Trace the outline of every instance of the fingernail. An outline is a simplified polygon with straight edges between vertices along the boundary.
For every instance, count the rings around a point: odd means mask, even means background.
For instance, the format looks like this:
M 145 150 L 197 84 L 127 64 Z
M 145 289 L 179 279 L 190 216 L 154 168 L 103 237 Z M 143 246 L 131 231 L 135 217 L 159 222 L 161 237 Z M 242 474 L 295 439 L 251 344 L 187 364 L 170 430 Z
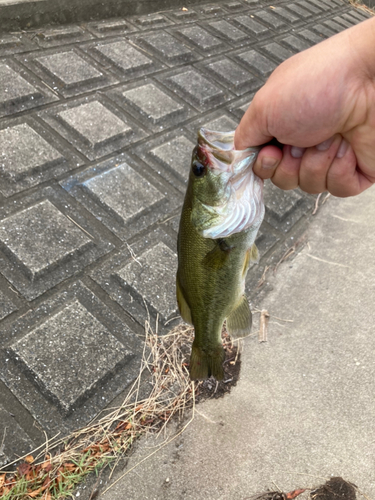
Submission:
M 302 157 L 304 153 L 306 148 L 302 148 L 293 146 L 291 148 L 291 156 L 295 158 L 300 158 Z
M 316 149 L 320 151 L 324 151 L 328 150 L 332 143 L 334 139 L 334 137 L 330 137 L 332 138 L 328 139 L 317 145 L 316 144 Z
M 349 144 L 345 139 L 342 139 L 342 141 L 337 152 L 336 157 L 338 158 L 342 158 L 345 154 L 348 148 Z
M 271 157 L 263 157 L 261 161 L 261 168 L 268 170 L 273 169 L 276 167 L 279 162 L 279 160 L 275 158 Z

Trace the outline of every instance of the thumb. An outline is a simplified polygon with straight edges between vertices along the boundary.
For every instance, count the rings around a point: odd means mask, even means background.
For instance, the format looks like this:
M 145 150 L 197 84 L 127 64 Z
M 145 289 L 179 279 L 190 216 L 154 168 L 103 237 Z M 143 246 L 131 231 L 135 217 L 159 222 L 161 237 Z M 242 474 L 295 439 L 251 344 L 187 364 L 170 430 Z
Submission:
M 250 104 L 235 132 L 234 141 L 234 148 L 238 150 L 242 150 L 247 148 L 264 144 L 268 142 L 273 138 L 267 130 L 264 119 L 262 119 L 263 114 L 261 110 L 257 110 L 256 100 L 255 98 Z

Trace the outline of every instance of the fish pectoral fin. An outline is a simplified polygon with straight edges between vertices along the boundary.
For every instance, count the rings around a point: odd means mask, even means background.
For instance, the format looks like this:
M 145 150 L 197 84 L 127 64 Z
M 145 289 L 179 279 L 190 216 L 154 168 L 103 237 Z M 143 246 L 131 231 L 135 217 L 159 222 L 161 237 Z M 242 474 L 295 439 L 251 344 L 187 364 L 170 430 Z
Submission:
M 247 299 L 245 295 L 243 295 L 238 305 L 227 318 L 226 323 L 227 329 L 232 339 L 242 338 L 250 334 L 252 322 L 252 315 Z
M 259 261 L 259 254 L 258 249 L 254 243 L 250 249 L 250 261 L 257 262 Z
M 211 251 L 207 253 L 203 260 L 203 265 L 210 269 L 217 270 L 222 268 L 226 263 L 230 253 L 233 247 L 224 246 L 221 240 L 218 240 L 214 247 Z
M 176 282 L 176 295 L 178 306 L 182 319 L 187 323 L 191 325 L 193 325 L 192 321 L 191 312 L 181 289 L 177 277 Z

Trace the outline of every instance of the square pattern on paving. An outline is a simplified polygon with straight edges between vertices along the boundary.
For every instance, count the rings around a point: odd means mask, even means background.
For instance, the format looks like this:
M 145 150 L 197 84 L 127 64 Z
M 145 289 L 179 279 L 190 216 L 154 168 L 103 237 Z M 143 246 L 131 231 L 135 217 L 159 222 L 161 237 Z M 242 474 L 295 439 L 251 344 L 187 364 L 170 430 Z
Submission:
M 125 363 L 132 354 L 79 302 L 75 301 L 53 316 L 20 340 L 11 346 L 14 355 L 19 357 L 26 369 L 30 371 L 35 382 L 41 389 L 64 413 L 68 413 L 91 393 L 97 384 L 102 382 L 121 363 Z
M 4 123 L 3 127 L 0 131 L 0 143 L 2 147 L 0 154 L 0 190 L 6 198 L 16 193 L 22 191 L 41 182 L 48 180 L 80 165 L 82 161 L 60 144 L 56 138 L 48 133 L 34 120 L 27 119 L 27 121 L 19 120 Z
M 142 51 L 137 49 L 131 44 L 124 40 L 103 43 L 99 42 L 94 45 L 91 44 L 84 48 L 96 59 L 106 65 L 111 64 L 120 78 L 125 79 L 142 76 L 146 74 L 154 72 L 162 67 L 161 63 L 151 58 Z
M 32 300 L 57 284 L 75 274 L 104 254 L 112 249 L 113 245 L 103 237 L 87 218 L 71 205 L 71 201 L 64 191 L 45 188 L 36 195 L 32 194 L 20 201 L 12 203 L 12 211 L 1 209 L 0 216 L 0 271 L 27 300 Z
M 210 109 L 224 102 L 229 98 L 229 92 L 221 88 L 217 85 L 213 83 L 201 74 L 196 69 L 186 69 L 168 74 L 164 74 L 160 79 L 160 81 L 173 90 L 189 103 L 201 111 Z
M 149 51 L 150 51 L 170 66 L 192 62 L 197 59 L 197 55 L 184 44 L 180 42 L 173 36 L 169 33 L 163 31 L 157 32 L 146 33 L 141 36 L 134 38 L 134 42 Z
M 169 196 L 166 196 L 165 187 L 159 180 L 149 175 L 141 163 L 137 163 L 125 155 L 115 158 L 89 168 L 61 183 L 63 187 L 94 215 L 103 224 L 123 240 L 127 240 L 139 232 L 162 218 L 176 205 L 177 201 L 173 196 L 169 187 Z
M 49 125 L 53 127 L 75 147 L 89 158 L 93 160 L 123 148 L 144 136 L 145 132 L 137 125 L 133 123 L 122 111 L 117 108 L 102 95 L 98 95 L 87 99 L 81 99 L 77 102 L 72 101 L 67 105 L 60 106 L 39 114 Z
M 21 265 L 27 275 L 32 279 L 39 277 L 55 266 L 60 264 L 68 257 L 75 253 L 80 252 L 92 244 L 91 239 L 65 216 L 49 201 L 45 200 L 25 210 L 8 217 L 0 222 L 0 243 L 5 251 Z
M 0 117 L 5 116 L 29 109 L 37 106 L 58 99 L 46 86 L 44 90 L 39 85 L 29 81 L 24 72 L 7 62 L 0 62 Z
M 131 244 L 128 248 L 124 248 L 121 253 L 108 260 L 104 266 L 92 273 L 93 279 L 99 283 L 102 288 L 143 326 L 145 321 L 150 318 L 153 325 L 158 318 L 159 326 L 159 331 L 166 331 L 166 321 L 175 317 L 177 306 L 175 295 L 175 275 L 177 267 L 176 240 L 167 233 L 159 227 Z
M 165 128 L 169 128 L 182 122 L 192 115 L 194 112 L 189 106 L 174 93 L 166 90 L 153 82 L 147 80 L 142 84 L 138 83 L 117 88 L 107 94 L 110 97 L 127 112 L 142 123 L 147 128 L 157 132 Z

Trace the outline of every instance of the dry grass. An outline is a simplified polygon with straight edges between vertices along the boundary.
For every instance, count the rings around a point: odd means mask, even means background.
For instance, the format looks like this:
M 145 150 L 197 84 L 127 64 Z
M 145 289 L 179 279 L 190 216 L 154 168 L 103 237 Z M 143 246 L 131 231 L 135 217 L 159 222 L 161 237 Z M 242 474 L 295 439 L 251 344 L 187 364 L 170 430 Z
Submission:
M 71 497 L 73 488 L 89 473 L 100 469 L 109 464 L 113 466 L 112 473 L 117 463 L 129 450 L 136 439 L 150 432 L 163 433 L 169 421 L 176 416 L 182 417 L 186 409 L 193 407 L 195 399 L 195 390 L 198 385 L 189 380 L 188 362 L 193 334 L 193 328 L 181 324 L 165 336 L 157 336 L 146 323 L 146 341 L 139 375 L 121 406 L 111 411 L 98 420 L 62 439 L 56 437 L 46 441 L 43 446 L 35 450 L 22 461 L 12 473 L 0 469 L 0 498 L 7 500 L 29 500 L 30 498 L 48 500 Z M 139 399 L 141 379 L 147 372 L 152 380 L 152 389 L 147 399 Z

